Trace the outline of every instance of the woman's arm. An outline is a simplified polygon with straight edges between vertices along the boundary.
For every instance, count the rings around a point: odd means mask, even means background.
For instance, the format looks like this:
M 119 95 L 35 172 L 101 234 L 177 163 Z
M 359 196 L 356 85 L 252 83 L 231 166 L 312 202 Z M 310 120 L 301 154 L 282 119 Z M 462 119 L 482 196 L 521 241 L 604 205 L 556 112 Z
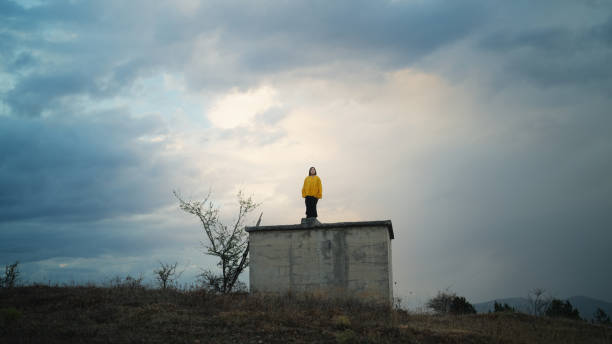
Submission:
M 302 190 L 302 197 L 305 198 L 306 196 L 306 189 L 307 177 L 304 181 L 304 182 Z

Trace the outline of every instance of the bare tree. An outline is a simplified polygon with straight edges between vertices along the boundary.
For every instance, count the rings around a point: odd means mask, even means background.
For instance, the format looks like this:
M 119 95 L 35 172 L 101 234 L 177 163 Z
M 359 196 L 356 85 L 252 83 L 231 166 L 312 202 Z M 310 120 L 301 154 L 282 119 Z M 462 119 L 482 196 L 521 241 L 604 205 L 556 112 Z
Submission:
M 178 192 L 174 190 L 174 195 L 180 201 L 179 207 L 186 212 L 197 216 L 202 224 L 207 240 L 200 242 L 206 254 L 218 257 L 219 261 L 217 265 L 221 268 L 221 274 L 218 275 L 210 271 L 205 271 L 201 276 L 206 281 L 215 282 L 209 285 L 222 294 L 231 292 L 235 285 L 238 277 L 248 265 L 248 258 L 249 246 L 248 237 L 244 229 L 244 223 L 247 216 L 257 208 L 260 204 L 254 202 L 251 196 L 245 198 L 240 190 L 237 195 L 239 206 L 238 217 L 229 225 L 223 224 L 219 219 L 219 211 L 210 199 L 210 191 L 203 201 L 189 201 L 183 200 Z M 262 214 L 260 214 L 257 227 L 260 223 Z
M 547 294 L 545 289 L 541 288 L 536 288 L 529 292 L 528 296 L 528 300 L 532 310 L 532 314 L 536 316 L 543 316 L 550 302 L 550 298 Z
M 19 279 L 20 272 L 18 267 L 19 263 L 18 260 L 12 264 L 5 265 L 5 271 L 4 276 L 0 276 L 0 288 L 10 288 L 14 287 Z
M 182 271 L 177 273 L 176 270 L 177 266 L 177 262 L 172 264 L 168 263 L 164 263 L 160 261 L 160 267 L 153 272 L 156 274 L 156 279 L 159 285 L 162 289 L 166 289 L 169 287 L 173 287 L 178 279 L 182 275 Z

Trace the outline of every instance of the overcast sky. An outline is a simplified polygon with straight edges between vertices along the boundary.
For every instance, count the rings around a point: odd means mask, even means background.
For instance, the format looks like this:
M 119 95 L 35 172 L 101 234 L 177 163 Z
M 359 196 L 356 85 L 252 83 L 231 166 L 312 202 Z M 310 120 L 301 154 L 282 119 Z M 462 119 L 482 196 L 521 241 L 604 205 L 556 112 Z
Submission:
M 0 2 L 0 264 L 21 261 L 24 281 L 99 281 L 118 275 L 141 274 L 150 281 L 159 261 L 178 262 L 187 280 L 215 261 L 202 255 L 197 242 L 203 238 L 197 218 L 180 211 L 171 190 L 178 189 L 186 198 L 199 199 L 210 189 L 226 220 L 237 211 L 235 195 L 241 189 L 262 203 L 263 225 L 298 223 L 305 212 L 300 190 L 309 166 L 316 166 L 323 183 L 323 198 L 318 205 L 320 222 L 392 220 L 395 233 L 393 255 L 395 294 L 416 306 L 447 287 L 474 302 L 526 294 L 535 287 L 544 288 L 559 298 L 581 295 L 612 300 L 612 2 L 593 0 L 571 1 L 245 1 L 40 1 Z

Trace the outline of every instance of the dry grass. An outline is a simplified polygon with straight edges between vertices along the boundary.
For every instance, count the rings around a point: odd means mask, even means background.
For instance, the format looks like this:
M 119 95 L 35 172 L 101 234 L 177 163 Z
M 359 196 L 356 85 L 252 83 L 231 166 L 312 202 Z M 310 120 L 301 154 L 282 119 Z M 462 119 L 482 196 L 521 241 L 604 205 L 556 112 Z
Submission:
M 199 343 L 427 343 L 612 343 L 612 327 L 598 326 L 579 321 L 538 318 L 522 314 L 503 313 L 462 316 L 438 316 L 410 313 L 348 300 L 340 301 L 324 300 L 317 296 L 293 297 L 252 296 L 246 294 L 216 295 L 200 290 L 165 290 L 147 289 L 136 286 L 96 287 L 92 286 L 72 287 L 27 286 L 0 291 L 0 342 L 17 343 L 92 342 Z

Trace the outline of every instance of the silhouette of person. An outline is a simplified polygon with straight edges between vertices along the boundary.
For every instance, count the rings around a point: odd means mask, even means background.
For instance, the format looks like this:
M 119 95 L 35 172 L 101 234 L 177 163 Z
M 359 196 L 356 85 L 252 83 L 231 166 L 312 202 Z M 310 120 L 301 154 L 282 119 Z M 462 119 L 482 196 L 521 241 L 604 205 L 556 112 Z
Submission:
M 320 178 L 317 175 L 315 167 L 310 167 L 309 171 L 309 175 L 305 178 L 302 190 L 302 197 L 305 198 L 306 212 L 306 217 L 309 218 L 314 217 L 314 218 L 318 217 L 316 207 L 318 200 L 322 198 L 322 186 Z

